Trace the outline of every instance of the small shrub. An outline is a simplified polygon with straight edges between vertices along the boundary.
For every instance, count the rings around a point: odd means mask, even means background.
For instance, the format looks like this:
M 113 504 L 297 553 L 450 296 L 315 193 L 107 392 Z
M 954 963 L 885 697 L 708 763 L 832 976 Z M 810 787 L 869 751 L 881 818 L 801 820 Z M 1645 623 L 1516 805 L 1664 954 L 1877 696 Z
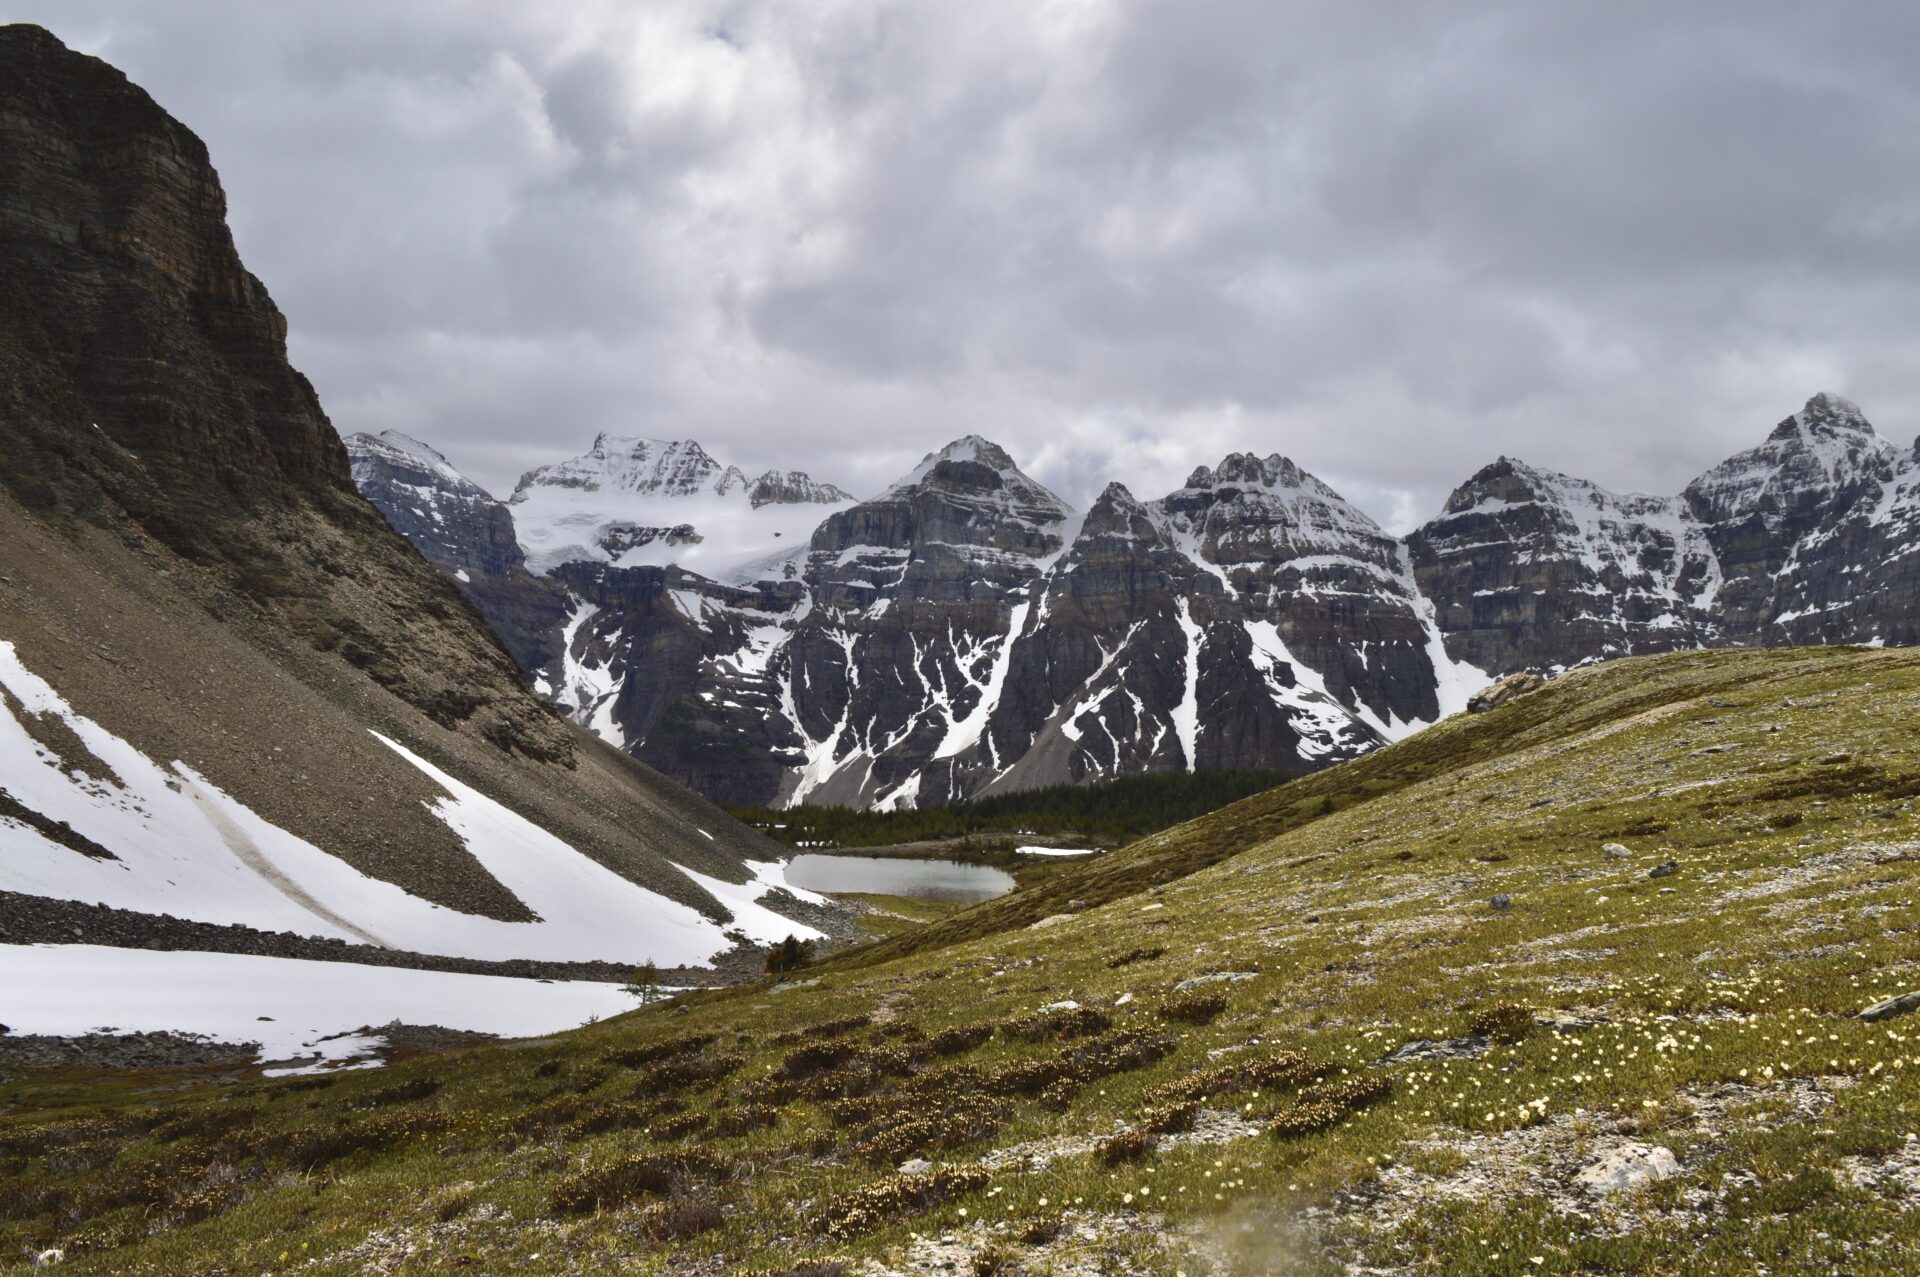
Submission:
M 928 1058 L 929 1050 L 923 1044 L 911 1043 L 904 1045 L 877 1045 L 858 1052 L 854 1059 L 856 1065 L 880 1074 L 901 1077 L 910 1075 L 920 1063 Z
M 770 948 L 765 959 L 764 968 L 767 975 L 777 977 L 799 969 L 811 962 L 813 957 L 813 944 L 790 935 Z
M 697 1194 L 651 1204 L 641 1213 L 639 1225 L 653 1241 L 660 1242 L 682 1241 L 721 1228 L 725 1222 L 725 1213 L 719 1201 L 711 1195 Z
M 619 1130 L 638 1129 L 647 1125 L 653 1116 L 649 1109 L 626 1103 L 607 1103 L 588 1106 L 574 1119 L 565 1126 L 564 1133 L 568 1138 L 578 1139 Z
M 925 1173 L 891 1175 L 830 1200 L 819 1213 L 816 1222 L 820 1230 L 842 1241 L 859 1237 L 906 1213 L 923 1213 L 959 1195 L 985 1187 L 991 1178 L 983 1168 L 970 1167 L 943 1167 Z
M 724 1137 L 743 1135 L 752 1131 L 771 1128 L 779 1124 L 780 1112 L 775 1106 L 764 1104 L 747 1104 L 720 1112 L 713 1125 L 715 1134 Z
M 985 1094 L 1002 1096 L 1023 1095 L 1031 1096 L 1040 1094 L 1065 1077 L 1068 1070 L 1060 1060 L 1038 1060 L 1005 1065 L 984 1075 L 979 1082 L 979 1090 Z
M 1159 1133 L 1172 1133 L 1189 1131 L 1193 1127 L 1198 1111 L 1198 1105 L 1190 1102 L 1153 1105 L 1143 1110 L 1140 1116 L 1140 1125 L 1143 1129 Z
M 793 1045 L 801 1042 L 839 1037 L 869 1026 L 872 1022 L 869 1014 L 860 1014 L 781 1032 L 770 1039 L 768 1044 L 776 1047 Z
M 1354 1111 L 1391 1095 L 1392 1081 L 1385 1074 L 1371 1073 L 1356 1076 L 1346 1081 L 1318 1086 L 1304 1093 L 1293 1103 L 1276 1115 L 1267 1129 L 1279 1138 L 1294 1138 L 1330 1128 Z
M 680 1139 L 705 1129 L 710 1121 L 709 1115 L 702 1113 L 691 1113 L 662 1119 L 649 1124 L 647 1128 L 648 1135 L 654 1139 L 663 1141 Z
M 576 1094 L 567 1093 L 555 1096 L 539 1104 L 522 1111 L 517 1117 L 516 1124 L 528 1130 L 539 1131 L 564 1127 L 579 1118 L 589 1106 L 588 1101 Z
M 1095 1147 L 1095 1156 L 1103 1165 L 1112 1166 L 1125 1162 L 1143 1160 L 1157 1145 L 1157 1137 L 1153 1132 L 1135 1127 L 1102 1140 Z
M 912 1102 L 897 1093 L 846 1098 L 832 1103 L 826 1108 L 830 1124 L 836 1127 L 852 1127 L 872 1122 L 882 1115 L 896 1112 Z
M 172 1143 L 191 1136 L 214 1137 L 231 1133 L 248 1127 L 259 1114 L 259 1109 L 244 1105 L 219 1105 L 200 1107 L 163 1122 L 152 1131 L 152 1139 L 162 1143 Z
M 1093 1080 L 1152 1065 L 1173 1052 L 1179 1046 L 1175 1035 L 1144 1030 L 1123 1030 L 1078 1046 L 1066 1053 L 1066 1061 L 1072 1075 L 1085 1080 Z
M 368 1108 L 415 1102 L 431 1097 L 441 1090 L 442 1082 L 431 1078 L 421 1078 L 374 1091 L 360 1098 L 355 1107 Z
M 1191 990 L 1184 993 L 1172 995 L 1160 1004 L 1157 1015 L 1162 1019 L 1197 1025 L 1209 1024 L 1227 1008 L 1228 1000 L 1224 993 L 1216 991 Z
M 956 1148 L 992 1137 L 1005 1116 L 1005 1108 L 973 1095 L 950 1097 L 934 1111 L 926 1111 L 923 1105 L 883 1113 L 852 1133 L 853 1153 L 866 1161 L 892 1165 L 916 1155 Z
M 745 1057 L 735 1053 L 719 1053 L 689 1058 L 674 1058 L 655 1065 L 642 1076 L 635 1088 L 635 1094 L 665 1094 L 684 1089 L 701 1089 L 736 1071 L 745 1061 Z
M 1059 1217 L 1045 1216 L 1026 1221 L 1020 1227 L 1019 1238 L 1022 1243 L 1031 1246 L 1044 1246 L 1056 1240 L 1065 1232 L 1065 1224 Z
M 611 1064 L 627 1068 L 636 1068 L 697 1053 L 717 1041 L 717 1035 L 709 1033 L 688 1036 L 646 1046 L 619 1048 L 604 1052 L 600 1058 Z
M 1303 1056 L 1291 1051 L 1280 1051 L 1269 1057 L 1206 1070 L 1170 1080 L 1150 1088 L 1145 1097 L 1148 1105 L 1175 1104 L 1202 1100 L 1218 1095 L 1256 1089 L 1289 1089 L 1303 1085 L 1324 1073 L 1324 1067 L 1310 1065 Z
M 437 1222 L 447 1223 L 468 1213 L 477 1203 L 476 1186 L 471 1181 L 450 1186 L 438 1193 L 430 1203 L 430 1211 Z
M 839 1069 L 855 1057 L 855 1049 L 851 1044 L 842 1042 L 826 1042 L 799 1048 L 785 1056 L 779 1067 L 780 1073 L 789 1078 L 802 1079 L 821 1073 Z
M 791 1079 L 775 1074 L 767 1074 L 747 1082 L 736 1089 L 733 1093 L 734 1098 L 748 1104 L 784 1105 L 799 1097 L 801 1090 L 800 1085 Z
M 769 1269 L 759 1268 L 743 1270 L 739 1277 L 846 1277 L 851 1271 L 849 1261 L 837 1259 L 804 1261 L 797 1265 L 782 1269 Z
M 946 1057 L 962 1054 L 975 1049 L 991 1038 L 995 1028 L 989 1022 L 950 1028 L 934 1035 L 927 1044 L 935 1055 Z
M 273 1134 L 273 1151 L 290 1163 L 308 1169 L 350 1156 L 356 1152 L 386 1150 L 448 1129 L 446 1117 L 431 1113 L 402 1113 L 344 1123 L 332 1121 Z
M 702 1179 L 715 1177 L 718 1167 L 711 1159 L 693 1152 L 639 1154 L 568 1176 L 555 1189 L 551 1203 L 555 1213 L 564 1215 L 587 1214 L 648 1196 L 669 1197 Z
M 973 1277 L 1021 1277 L 1027 1271 L 1012 1254 L 998 1246 L 990 1246 L 972 1256 L 968 1269 Z
M 1105 1031 L 1111 1024 L 1110 1017 L 1103 1011 L 1090 1007 L 1062 1008 L 1039 1012 L 1015 1019 L 1002 1026 L 1002 1035 L 1017 1040 L 1031 1042 L 1067 1039 Z
M 1512 1004 L 1500 1004 L 1478 1010 L 1468 1021 L 1469 1030 L 1473 1035 L 1484 1036 L 1505 1044 L 1513 1044 L 1524 1040 L 1534 1029 L 1533 1013 L 1528 1007 Z
M 1072 1077 L 1064 1077 L 1047 1086 L 1040 1094 L 1039 1101 L 1042 1107 L 1054 1112 L 1066 1112 L 1085 1084 L 1079 1079 Z

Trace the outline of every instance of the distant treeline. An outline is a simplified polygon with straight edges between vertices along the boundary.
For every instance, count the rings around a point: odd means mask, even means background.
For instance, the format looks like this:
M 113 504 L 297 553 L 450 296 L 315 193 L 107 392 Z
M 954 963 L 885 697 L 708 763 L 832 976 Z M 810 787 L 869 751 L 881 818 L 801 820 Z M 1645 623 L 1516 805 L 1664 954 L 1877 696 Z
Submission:
M 872 847 L 932 839 L 1027 833 L 1042 836 L 1080 835 L 1094 843 L 1111 848 L 1206 813 L 1291 779 L 1287 773 L 1252 768 L 1134 775 L 1085 786 L 1064 785 L 1005 794 L 938 807 L 889 812 L 807 806 L 781 810 L 753 807 L 730 808 L 732 816 L 793 846 Z

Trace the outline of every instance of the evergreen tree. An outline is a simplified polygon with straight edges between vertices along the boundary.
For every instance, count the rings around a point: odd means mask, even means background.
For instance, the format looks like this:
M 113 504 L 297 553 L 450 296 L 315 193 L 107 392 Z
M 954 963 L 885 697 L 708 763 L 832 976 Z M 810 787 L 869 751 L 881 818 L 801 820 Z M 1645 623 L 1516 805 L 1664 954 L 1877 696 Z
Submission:
M 622 991 L 630 996 L 636 997 L 644 1008 L 661 996 L 658 966 L 653 960 L 649 960 L 631 974 L 628 983 L 622 986 Z

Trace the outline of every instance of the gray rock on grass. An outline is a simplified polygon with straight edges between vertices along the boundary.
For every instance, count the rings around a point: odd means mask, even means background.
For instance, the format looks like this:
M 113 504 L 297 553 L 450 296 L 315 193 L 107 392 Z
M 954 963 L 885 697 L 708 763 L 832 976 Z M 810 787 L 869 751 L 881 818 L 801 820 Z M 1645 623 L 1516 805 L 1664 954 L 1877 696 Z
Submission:
M 1878 1002 L 1862 1010 L 1856 1017 L 1863 1021 L 1877 1022 L 1908 1014 L 1920 1009 L 1920 991 L 1910 991 Z
M 1681 1167 L 1671 1151 L 1661 1146 L 1630 1143 L 1608 1152 L 1582 1170 L 1576 1178 L 1578 1183 L 1592 1192 L 1604 1195 L 1623 1191 L 1650 1181 L 1669 1178 L 1680 1173 Z

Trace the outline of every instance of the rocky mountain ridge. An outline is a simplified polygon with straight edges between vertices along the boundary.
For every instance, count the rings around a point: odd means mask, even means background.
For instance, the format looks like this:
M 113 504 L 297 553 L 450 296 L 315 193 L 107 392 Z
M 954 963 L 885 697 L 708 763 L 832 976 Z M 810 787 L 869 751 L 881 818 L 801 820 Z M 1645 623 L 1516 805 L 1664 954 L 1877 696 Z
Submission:
M 538 686 L 614 743 L 727 801 L 892 806 L 1183 766 L 1315 766 L 1355 756 L 1457 710 L 1489 678 L 1677 647 L 1818 641 L 1909 641 L 1913 594 L 1903 551 L 1914 542 L 1914 454 L 1878 439 L 1857 406 L 1822 393 L 1754 448 L 1700 476 L 1678 496 L 1626 495 L 1505 457 L 1469 478 L 1434 519 L 1400 541 L 1287 457 L 1234 453 L 1153 502 L 1114 484 L 1083 514 L 1023 473 L 1004 449 L 976 435 L 948 444 L 873 499 L 831 508 L 805 543 L 716 580 L 677 560 L 671 544 L 642 566 L 580 553 L 546 576 L 577 599 L 561 629 L 561 660 L 531 665 Z M 738 486 L 696 443 L 648 447 L 645 483 L 673 488 Z M 376 505 L 398 506 L 406 492 L 368 490 Z
M 1115 483 L 1082 513 L 1021 472 L 1005 450 L 978 435 L 953 441 L 869 501 L 836 503 L 799 544 L 714 578 L 697 570 L 686 534 L 663 537 L 647 563 L 577 550 L 544 578 L 572 598 L 552 662 L 528 662 L 537 686 L 616 745 L 727 802 L 916 804 L 1140 771 L 1222 766 L 1311 768 L 1357 755 L 1464 708 L 1468 695 L 1494 677 L 1682 647 L 1914 641 L 1917 454 L 1882 441 L 1855 404 L 1821 393 L 1752 448 L 1707 471 L 1674 497 L 1620 494 L 1504 456 L 1470 477 L 1430 522 L 1400 539 L 1282 455 L 1232 454 L 1160 499 L 1143 501 Z M 645 448 L 644 483 L 676 490 L 738 488 L 739 473 L 683 442 Z M 402 506 L 411 490 L 370 485 L 367 494 L 384 509 Z M 469 499 L 462 479 L 446 489 L 450 507 Z M 579 478 L 570 463 L 543 472 Z
M 767 909 L 779 847 L 568 722 L 527 686 L 519 664 L 553 660 L 568 595 L 527 571 L 511 520 L 427 446 L 393 434 L 355 451 L 358 480 L 406 498 L 384 517 L 358 492 L 348 453 L 308 382 L 287 362 L 285 319 L 237 256 L 205 145 L 117 70 L 31 25 L 0 25 L 0 407 L 0 868 L 0 896 L 74 902 L 114 911 L 114 943 L 168 947 L 174 923 L 331 942 L 339 949 L 483 961 L 706 963 L 747 935 L 768 941 L 807 927 Z M 390 525 L 397 519 L 429 550 L 440 571 Z M 473 605 L 515 643 L 510 655 Z M 527 642 L 510 637 L 519 608 Z

